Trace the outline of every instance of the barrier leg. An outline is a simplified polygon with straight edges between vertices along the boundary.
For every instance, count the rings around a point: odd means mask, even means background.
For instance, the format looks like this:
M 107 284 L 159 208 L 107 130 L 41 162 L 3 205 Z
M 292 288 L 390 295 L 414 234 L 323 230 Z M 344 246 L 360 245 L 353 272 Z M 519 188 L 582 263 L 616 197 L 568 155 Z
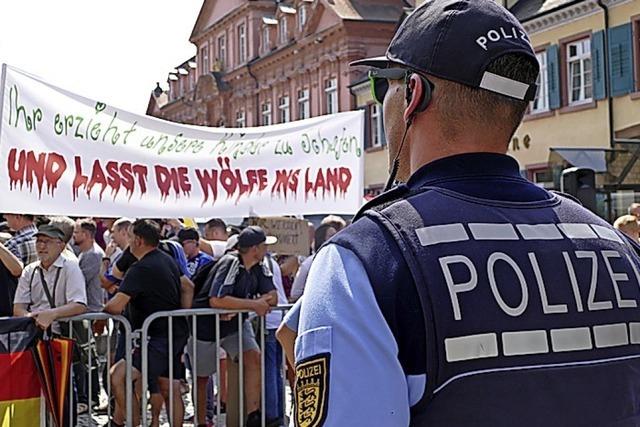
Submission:
M 259 316 L 260 322 L 260 357 L 261 381 L 261 426 L 265 427 L 266 423 L 266 401 L 265 390 L 266 392 L 265 383 L 265 338 L 264 340 L 265 332 L 265 316 Z
M 74 427 L 74 419 L 77 414 L 76 408 L 76 404 L 74 401 L 74 389 L 73 360 L 72 365 L 69 374 L 69 404 L 68 408 L 69 410 L 68 417 L 69 423 L 69 427 Z M 69 321 L 69 330 L 68 337 L 73 340 L 73 321 Z M 64 419 L 60 422 L 64 423 Z
M 197 324 L 196 315 L 192 315 L 192 333 L 193 347 L 192 351 L 193 357 L 191 361 L 192 375 L 193 402 L 194 412 L 194 424 L 198 425 L 198 386 L 197 365 Z M 206 402 L 204 407 L 206 408 Z
M 221 424 L 221 391 L 222 387 L 221 378 L 220 355 L 221 351 L 220 338 L 220 319 L 219 314 L 215 314 L 215 326 L 216 348 L 216 417 L 215 415 L 216 424 Z M 229 412 L 227 409 L 227 416 Z
M 174 398 L 173 394 L 174 390 L 173 381 L 174 381 L 173 362 L 173 317 L 168 317 L 168 331 L 169 361 L 169 403 L 166 410 L 169 420 L 170 427 L 174 427 L 173 417 L 175 413 L 174 410 Z
M 87 414 L 88 413 L 89 420 L 92 420 L 92 381 L 93 377 L 92 362 L 92 357 L 93 353 L 92 350 L 93 346 L 92 337 L 92 322 L 93 321 L 89 320 L 87 330 L 87 341 L 88 363 L 88 370 L 87 374 L 88 378 L 87 380 L 88 384 L 87 396 L 88 406 Z M 83 326 L 87 326 L 87 323 L 83 321 Z
M 238 379 L 239 401 L 238 405 L 239 411 L 239 425 L 242 426 L 244 425 L 244 383 L 243 342 L 243 318 L 241 312 L 237 315 L 239 327 L 238 339 L 239 339 L 238 372 L 239 372 Z

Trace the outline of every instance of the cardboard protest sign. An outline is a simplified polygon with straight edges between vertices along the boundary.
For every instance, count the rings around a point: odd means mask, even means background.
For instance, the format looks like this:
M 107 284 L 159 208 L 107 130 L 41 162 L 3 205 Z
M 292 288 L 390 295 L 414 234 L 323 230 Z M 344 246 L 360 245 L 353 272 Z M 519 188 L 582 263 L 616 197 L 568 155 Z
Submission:
M 271 235 L 277 237 L 278 241 L 276 244 L 270 245 L 269 251 L 273 253 L 288 255 L 308 255 L 310 250 L 310 241 L 307 221 L 293 218 L 275 217 L 267 218 L 250 218 L 249 225 L 257 225 L 263 228 L 267 235 Z

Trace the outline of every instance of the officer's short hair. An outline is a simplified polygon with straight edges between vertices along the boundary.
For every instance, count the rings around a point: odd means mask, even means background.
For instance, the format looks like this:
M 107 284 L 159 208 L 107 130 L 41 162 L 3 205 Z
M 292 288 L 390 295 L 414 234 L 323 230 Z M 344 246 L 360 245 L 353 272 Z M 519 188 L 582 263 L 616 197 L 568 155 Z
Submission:
M 453 139 L 473 130 L 469 127 L 470 123 L 475 127 L 495 127 L 503 125 L 504 129 L 509 131 L 510 138 L 513 135 L 521 122 L 529 104 L 527 101 L 511 98 L 479 88 L 475 88 L 447 80 L 439 79 L 434 92 L 434 100 L 437 104 L 445 137 Z M 538 71 L 538 66 L 530 57 L 519 54 L 506 54 L 499 57 L 488 66 L 486 71 L 515 80 L 523 82 L 535 81 Z

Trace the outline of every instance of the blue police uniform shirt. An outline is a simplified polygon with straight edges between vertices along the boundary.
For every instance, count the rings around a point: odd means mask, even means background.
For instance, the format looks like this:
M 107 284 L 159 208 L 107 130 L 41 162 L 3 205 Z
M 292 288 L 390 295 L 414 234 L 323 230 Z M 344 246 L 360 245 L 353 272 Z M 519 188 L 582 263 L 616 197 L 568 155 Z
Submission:
M 404 426 L 415 422 L 413 406 L 433 391 L 434 381 L 428 382 L 427 371 L 455 380 L 468 374 L 451 368 L 455 363 L 427 367 L 428 353 L 436 350 L 426 346 L 426 333 L 421 300 L 404 256 L 397 249 L 396 241 L 387 228 L 368 216 L 364 216 L 338 235 L 319 252 L 311 270 L 305 295 L 284 320 L 288 327 L 298 331 L 295 353 L 303 377 L 327 368 L 327 401 L 322 415 L 325 425 L 363 425 Z M 516 160 L 504 155 L 484 153 L 471 153 L 438 160 L 419 169 L 404 187 L 408 192 L 426 187 L 438 188 L 448 196 L 437 200 L 441 205 L 431 208 L 440 212 L 440 220 L 462 229 L 461 218 L 473 218 L 473 212 L 454 211 L 472 206 L 456 202 L 456 197 L 486 204 L 481 215 L 491 215 L 505 204 L 530 205 L 527 221 L 536 223 L 536 207 L 555 204 L 557 197 L 521 178 Z M 555 244 L 556 234 L 573 244 L 571 239 L 603 238 L 604 244 L 622 245 L 624 240 L 603 223 L 584 228 L 585 224 L 560 224 L 559 228 L 522 226 L 518 228 L 522 240 L 548 238 Z M 473 274 L 463 258 L 447 258 L 442 269 L 450 286 L 446 309 L 454 313 L 456 318 L 444 326 L 454 329 L 458 318 L 470 315 L 464 300 L 472 286 Z M 518 359 L 506 354 L 475 354 L 485 343 L 467 342 L 447 342 L 447 355 L 439 354 L 449 362 L 484 357 L 508 364 Z M 621 356 L 610 360 L 625 359 L 623 347 L 617 346 L 618 352 L 607 353 L 607 340 L 625 341 L 617 336 L 622 324 L 614 323 L 593 331 L 597 336 L 591 345 L 600 348 L 603 356 Z M 614 281 L 638 279 L 637 260 L 632 262 L 629 248 L 620 258 L 629 257 L 629 275 L 616 272 L 620 264 L 613 265 L 618 254 L 607 251 L 603 276 Z M 547 351 L 551 360 L 562 360 L 564 344 L 570 346 L 581 328 L 561 328 L 551 332 L 552 349 Z M 522 305 L 509 293 L 501 302 L 496 284 L 495 301 L 510 316 L 521 314 Z M 482 240 L 482 233 L 501 235 L 505 241 L 496 242 L 498 248 L 509 244 L 504 228 L 484 225 L 471 231 L 476 241 Z M 552 289 L 543 304 L 546 316 L 548 310 L 564 313 L 564 306 L 553 303 L 558 294 Z M 539 266 L 546 260 L 531 259 L 534 273 L 527 272 L 527 281 L 542 282 Z M 446 244 L 448 236 L 439 235 L 440 229 L 431 228 L 424 239 Z M 625 300 L 618 289 L 612 299 L 622 306 L 633 307 L 634 300 Z M 566 217 L 586 215 L 570 206 L 560 213 Z M 506 335 L 516 352 L 522 350 L 516 335 Z M 596 297 L 592 295 L 589 302 L 592 307 L 607 309 Z M 640 323 L 629 323 L 632 342 L 640 327 Z M 508 254 L 492 262 L 509 266 Z M 467 237 L 467 254 L 473 253 L 474 240 Z M 463 338 L 483 340 L 491 334 L 480 334 Z M 453 425 L 437 420 L 432 424 L 421 422 L 414 425 Z M 570 412 L 560 417 L 568 423 L 575 418 Z M 466 411 L 481 413 L 483 408 L 472 407 Z M 520 277 L 515 274 L 512 281 L 517 285 Z M 509 420 L 496 420 L 493 425 L 499 425 Z M 588 216 L 586 221 L 597 222 L 597 218 Z M 314 416 L 313 411 L 298 416 Z M 582 320 L 588 318 L 579 309 Z M 578 272 L 580 281 L 587 277 Z M 301 319 L 296 329 L 296 315 Z M 628 283 L 623 292 L 630 293 Z M 539 318 L 526 321 L 539 322 Z M 549 344 L 543 340 L 541 347 Z

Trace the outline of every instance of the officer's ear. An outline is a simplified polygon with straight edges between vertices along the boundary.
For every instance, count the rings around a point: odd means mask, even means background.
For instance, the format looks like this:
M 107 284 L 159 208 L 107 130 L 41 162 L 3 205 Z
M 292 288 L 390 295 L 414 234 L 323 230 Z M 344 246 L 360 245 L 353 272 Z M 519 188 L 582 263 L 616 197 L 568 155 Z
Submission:
M 406 84 L 406 91 L 405 95 L 407 104 L 404 114 L 404 120 L 407 122 L 417 114 L 425 110 L 428 106 L 431 100 L 431 87 L 424 77 L 414 72 L 409 78 Z

